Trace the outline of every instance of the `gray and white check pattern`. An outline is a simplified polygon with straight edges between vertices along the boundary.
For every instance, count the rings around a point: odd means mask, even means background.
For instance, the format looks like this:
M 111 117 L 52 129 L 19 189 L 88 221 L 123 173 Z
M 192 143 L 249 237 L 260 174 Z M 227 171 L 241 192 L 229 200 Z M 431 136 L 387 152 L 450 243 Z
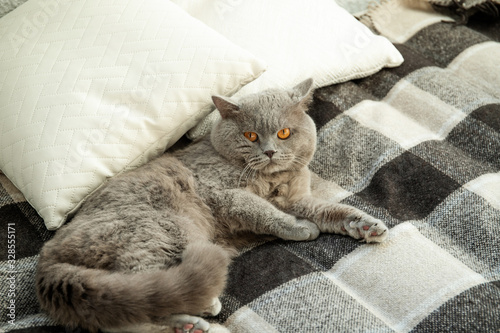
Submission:
M 242 253 L 232 264 L 228 285 L 222 297 L 223 311 L 211 321 L 221 322 L 235 332 L 500 332 L 500 141 L 500 23 L 480 16 L 471 17 L 466 27 L 439 22 L 423 27 L 405 41 L 396 45 L 406 60 L 399 68 L 385 69 L 371 77 L 317 89 L 310 113 L 318 127 L 318 149 L 311 167 L 324 181 L 318 191 L 327 198 L 353 205 L 386 222 L 391 227 L 390 238 L 384 244 L 363 244 L 344 236 L 326 234 L 311 242 L 290 242 L 278 240 L 258 244 Z M 18 240 L 16 267 L 17 296 L 15 325 L 6 324 L 6 284 L 0 284 L 1 330 L 15 332 L 84 332 L 60 327 L 39 312 L 34 292 L 33 277 L 39 248 L 53 234 L 45 230 L 42 220 L 6 178 L 0 175 L 0 220 L 4 231 L 8 223 L 15 223 Z M 8 273 L 5 260 L 0 265 L 2 282 Z M 6 258 L 6 246 L 1 245 L 1 259 Z M 6 245 L 6 236 L 2 230 L 1 242 Z

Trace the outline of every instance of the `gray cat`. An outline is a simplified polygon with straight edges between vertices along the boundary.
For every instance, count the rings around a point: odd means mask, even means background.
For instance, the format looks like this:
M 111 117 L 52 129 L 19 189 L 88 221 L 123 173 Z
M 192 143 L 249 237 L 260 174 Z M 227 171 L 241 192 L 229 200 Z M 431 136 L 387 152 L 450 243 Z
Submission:
M 316 130 L 313 120 L 305 113 L 312 98 L 312 80 L 308 79 L 289 91 L 271 90 L 245 97 L 236 102 L 224 97 L 214 96 L 213 100 L 222 117 L 209 136 L 180 150 L 165 154 L 141 167 L 111 179 L 87 200 L 70 223 L 61 228 L 41 250 L 36 279 L 37 292 L 42 307 L 57 321 L 66 325 L 84 327 L 94 332 L 100 329 L 109 331 L 144 332 L 148 329 L 155 332 L 229 332 L 224 327 L 208 323 L 201 316 L 218 314 L 221 306 L 218 298 L 225 285 L 230 258 L 236 254 L 235 248 L 244 244 L 250 234 L 276 236 L 285 240 L 306 241 L 315 239 L 322 232 L 342 234 L 368 242 L 382 242 L 389 231 L 384 223 L 352 207 L 328 202 L 311 196 L 311 173 L 307 167 L 315 152 Z

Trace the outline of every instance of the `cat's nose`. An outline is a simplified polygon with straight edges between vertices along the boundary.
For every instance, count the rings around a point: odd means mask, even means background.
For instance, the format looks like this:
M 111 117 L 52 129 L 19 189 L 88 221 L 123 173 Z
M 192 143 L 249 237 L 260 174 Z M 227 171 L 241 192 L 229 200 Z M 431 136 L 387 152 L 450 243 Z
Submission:
M 274 150 L 268 150 L 263 153 L 266 154 L 269 158 L 273 158 L 272 157 L 276 151 Z

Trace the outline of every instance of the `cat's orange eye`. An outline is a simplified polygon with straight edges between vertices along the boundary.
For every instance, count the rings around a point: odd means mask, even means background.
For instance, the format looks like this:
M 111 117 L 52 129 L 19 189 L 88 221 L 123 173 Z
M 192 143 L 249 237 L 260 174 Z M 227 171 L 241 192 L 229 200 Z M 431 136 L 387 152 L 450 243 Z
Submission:
M 254 132 L 245 132 L 244 135 L 246 138 L 252 142 L 254 142 L 258 139 L 258 135 Z
M 278 138 L 283 139 L 283 140 L 288 138 L 289 137 L 291 133 L 289 128 L 285 128 L 281 130 L 277 133 Z

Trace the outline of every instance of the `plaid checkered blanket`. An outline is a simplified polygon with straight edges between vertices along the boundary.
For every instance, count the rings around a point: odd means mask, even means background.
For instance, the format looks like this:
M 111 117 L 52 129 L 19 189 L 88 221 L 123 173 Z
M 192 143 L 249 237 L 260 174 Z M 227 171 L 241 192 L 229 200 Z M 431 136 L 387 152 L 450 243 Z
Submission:
M 471 18 L 466 26 L 443 23 L 440 17 L 416 7 L 387 1 L 372 11 L 367 20 L 375 29 L 392 40 L 406 59 L 400 68 L 387 69 L 367 78 L 318 89 L 310 112 L 318 127 L 318 149 L 310 168 L 322 178 L 314 189 L 323 197 L 355 206 L 384 221 L 391 227 L 389 239 L 383 245 L 364 244 L 347 237 L 325 234 L 311 242 L 268 241 L 243 251 L 231 266 L 228 285 L 222 297 L 223 311 L 213 321 L 222 323 L 235 332 L 500 332 L 500 43 L 500 22 L 480 15 Z M 0 268 L 1 332 L 84 332 L 60 327 L 39 311 L 33 281 L 39 249 L 53 235 L 43 227 L 43 221 L 15 187 L 0 174 L 0 221 L 1 227 Z M 13 233 L 16 238 L 15 258 L 9 256 L 8 241 Z

